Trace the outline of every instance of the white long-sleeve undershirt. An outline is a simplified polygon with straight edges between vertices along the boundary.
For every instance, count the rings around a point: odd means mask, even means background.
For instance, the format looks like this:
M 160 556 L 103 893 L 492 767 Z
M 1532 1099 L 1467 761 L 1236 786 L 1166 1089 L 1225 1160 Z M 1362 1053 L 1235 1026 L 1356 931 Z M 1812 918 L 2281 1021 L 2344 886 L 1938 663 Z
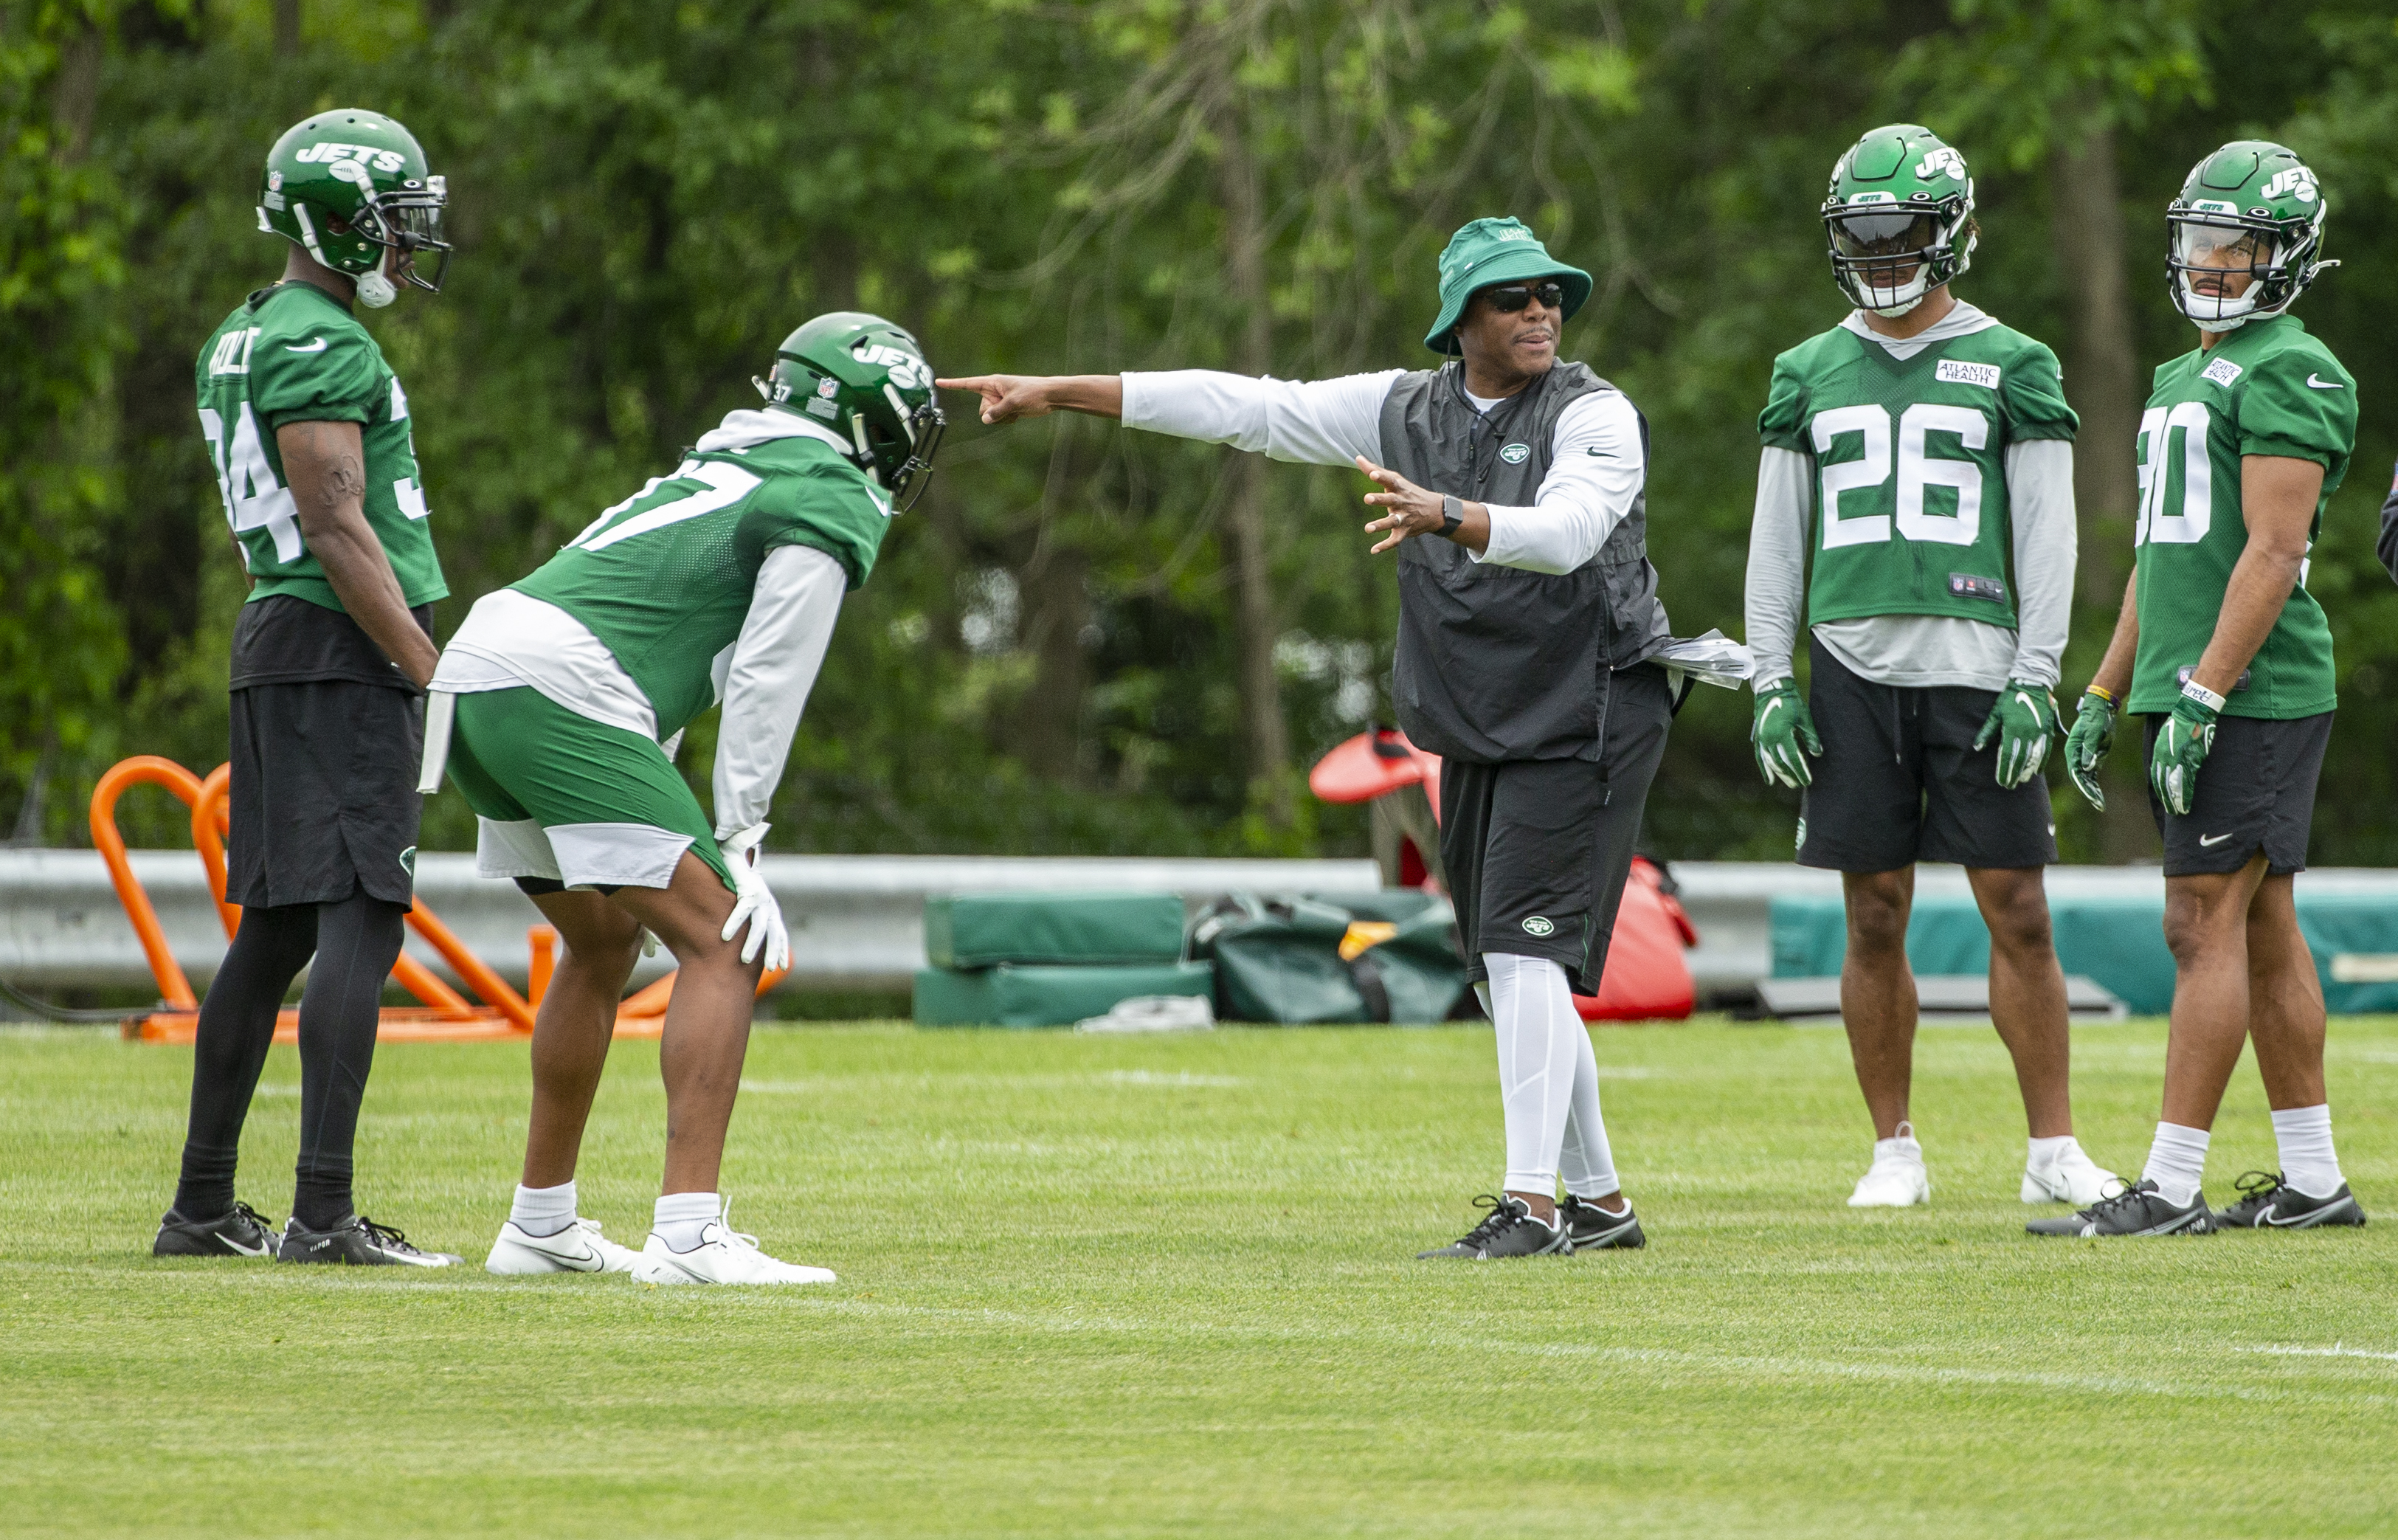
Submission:
M 1381 410 L 1401 371 L 1394 370 L 1313 382 L 1295 382 L 1194 370 L 1122 375 L 1125 426 L 1233 447 L 1291 463 L 1348 466 L 1358 456 L 1381 463 Z M 1553 574 L 1574 571 L 1592 560 L 1637 499 L 1646 480 L 1638 417 L 1627 397 L 1610 387 L 1578 399 L 1560 412 L 1552 433 L 1549 467 L 1530 507 L 1486 506 L 1491 527 L 1488 548 L 1475 560 Z M 1463 496 L 1465 489 L 1430 488 L 1429 492 Z M 1480 412 L 1499 403 L 1468 398 Z
M 2070 442 L 2060 439 L 2012 442 L 2002 454 L 2010 512 L 2017 628 L 1961 617 L 1893 615 L 1816 624 L 1810 633 L 1852 671 L 1874 682 L 1910 687 L 1954 685 L 1997 691 L 2011 678 L 2052 686 L 2058 681 L 2069 621 L 2077 542 Z M 1803 453 L 1770 447 L 1761 453 L 1745 585 L 1746 640 L 1757 663 L 1752 682 L 1759 687 L 1788 676 L 1806 591 L 1806 562 L 1814 525 L 1816 462 Z

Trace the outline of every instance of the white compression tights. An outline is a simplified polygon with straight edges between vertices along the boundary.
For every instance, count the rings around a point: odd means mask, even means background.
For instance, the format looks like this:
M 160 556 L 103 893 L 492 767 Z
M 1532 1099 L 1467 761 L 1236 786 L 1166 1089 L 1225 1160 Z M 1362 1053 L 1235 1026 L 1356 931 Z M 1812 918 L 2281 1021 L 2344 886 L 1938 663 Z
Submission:
M 1488 952 L 1483 956 L 1489 977 L 1488 1006 L 1494 1024 L 1504 1113 L 1508 1190 L 1553 1195 L 1561 1173 L 1568 1191 L 1587 1200 L 1606 1196 L 1621 1189 L 1601 1113 L 1595 1056 L 1587 1030 L 1573 1007 L 1569 985 L 1561 966 L 1550 959 Z

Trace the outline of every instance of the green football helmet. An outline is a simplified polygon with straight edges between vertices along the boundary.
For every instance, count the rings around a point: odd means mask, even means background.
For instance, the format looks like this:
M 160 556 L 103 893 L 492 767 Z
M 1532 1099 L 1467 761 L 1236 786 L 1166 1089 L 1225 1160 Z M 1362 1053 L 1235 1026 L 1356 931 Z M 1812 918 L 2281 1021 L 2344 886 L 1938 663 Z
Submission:
M 2261 140 L 2228 143 L 2196 164 L 2168 208 L 2170 291 L 2176 309 L 2207 331 L 2220 332 L 2283 313 L 2323 271 L 2339 263 L 2320 259 L 2328 203 L 2311 169 L 2291 149 Z M 2250 280 L 2237 295 L 2229 292 L 2228 277 L 2244 273 Z
M 357 278 L 358 302 L 373 309 L 390 304 L 397 292 L 384 270 L 386 253 L 400 253 L 397 273 L 417 288 L 438 292 L 451 248 L 441 236 L 447 179 L 429 173 L 423 148 L 405 127 L 386 115 L 361 109 L 336 109 L 314 115 L 283 133 L 268 155 L 257 211 L 260 229 L 299 244 L 324 265 Z M 436 263 L 430 277 L 419 270 L 420 257 Z
M 1900 123 L 1871 129 L 1836 162 L 1822 211 L 1835 278 L 1854 305 L 1885 317 L 1902 316 L 1920 304 L 1929 290 L 1967 271 L 1978 236 L 1974 222 L 1974 185 L 1962 155 L 1922 126 Z
M 896 511 L 906 511 L 923 492 L 947 421 L 934 399 L 934 373 L 913 334 L 887 319 L 861 312 L 834 312 L 810 319 L 782 341 L 771 375 L 752 381 L 770 405 L 809 416 L 855 446 L 849 457 L 886 490 Z

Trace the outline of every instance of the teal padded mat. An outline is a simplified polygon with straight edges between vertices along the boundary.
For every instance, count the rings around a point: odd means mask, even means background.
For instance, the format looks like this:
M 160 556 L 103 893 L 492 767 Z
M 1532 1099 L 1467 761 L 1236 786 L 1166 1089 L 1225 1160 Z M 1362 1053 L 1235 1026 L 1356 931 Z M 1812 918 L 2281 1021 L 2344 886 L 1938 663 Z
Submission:
M 1175 894 L 1073 891 L 938 895 L 926 898 L 923 916 L 926 956 L 935 967 L 976 968 L 1003 964 L 1173 965 L 1183 958 L 1184 901 Z
M 2086 975 L 2123 1000 L 2135 1014 L 2163 1014 L 2171 1007 L 2176 973 L 2163 939 L 2162 899 L 2052 897 L 2051 912 L 2056 949 L 2064 973 Z M 2342 982 L 2334 978 L 2333 958 L 2343 955 L 2398 956 L 2398 897 L 2335 892 L 2309 895 L 2303 876 L 2297 891 L 2300 928 L 2314 956 L 2329 1010 L 2336 1015 L 2398 1011 L 2398 981 Z M 1820 977 L 1839 974 L 1845 951 L 1845 912 L 1839 898 L 1775 898 L 1771 908 L 1773 978 Z M 1988 934 L 1971 898 L 1919 895 L 1910 920 L 1906 948 L 1912 966 L 1922 974 L 1985 973 L 1989 956 Z
M 914 979 L 913 1020 L 921 1025 L 1031 1027 L 1066 1025 L 1107 1012 L 1121 1001 L 1141 995 L 1213 996 L 1213 965 L 1203 963 L 1140 966 L 1001 966 L 971 970 L 930 968 L 918 972 Z

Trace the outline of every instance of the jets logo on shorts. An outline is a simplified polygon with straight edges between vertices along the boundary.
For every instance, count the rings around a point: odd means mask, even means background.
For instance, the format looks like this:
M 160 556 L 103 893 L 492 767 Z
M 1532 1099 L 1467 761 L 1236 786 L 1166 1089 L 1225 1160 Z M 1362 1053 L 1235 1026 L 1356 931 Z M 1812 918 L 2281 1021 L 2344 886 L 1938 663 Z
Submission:
M 1520 465 L 1529 458 L 1530 452 L 1529 445 L 1521 442 L 1513 442 L 1503 446 L 1500 453 L 1500 457 L 1506 463 L 1512 465 Z
M 417 854 L 417 846 L 411 845 L 402 851 L 398 857 L 398 862 L 412 881 Z
M 1554 923 L 1546 917 L 1535 915 L 1525 919 L 1521 922 L 1522 927 L 1528 934 L 1537 937 L 1545 937 L 1553 933 L 1555 929 Z

